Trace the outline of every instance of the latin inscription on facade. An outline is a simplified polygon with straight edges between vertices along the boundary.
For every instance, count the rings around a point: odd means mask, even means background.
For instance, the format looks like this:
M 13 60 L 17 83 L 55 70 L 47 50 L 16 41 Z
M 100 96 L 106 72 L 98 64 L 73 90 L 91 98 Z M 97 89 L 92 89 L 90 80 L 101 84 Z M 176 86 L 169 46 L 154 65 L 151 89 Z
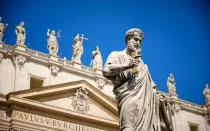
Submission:
M 62 129 L 70 131 L 106 131 L 104 130 L 98 129 L 90 127 L 77 124 L 67 122 L 63 121 L 50 118 L 37 115 L 27 113 L 19 111 L 14 111 L 13 114 L 13 119 L 16 119 L 26 122 L 37 124 L 50 127 L 55 128 Z
M 8 115 L 7 115 L 5 111 L 0 110 L 0 120 L 9 120 L 10 119 Z

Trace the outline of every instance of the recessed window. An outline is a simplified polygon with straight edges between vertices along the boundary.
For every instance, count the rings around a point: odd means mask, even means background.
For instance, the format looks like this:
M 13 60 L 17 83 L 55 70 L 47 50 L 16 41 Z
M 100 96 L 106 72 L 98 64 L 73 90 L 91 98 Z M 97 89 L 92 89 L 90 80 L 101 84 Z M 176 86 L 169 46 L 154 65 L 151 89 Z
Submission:
M 43 85 L 43 80 L 42 79 L 34 78 L 35 77 L 30 77 L 30 89 L 41 88 Z
M 190 131 L 200 131 L 198 129 L 198 125 L 196 124 L 194 124 L 190 123 L 189 125 L 190 127 Z

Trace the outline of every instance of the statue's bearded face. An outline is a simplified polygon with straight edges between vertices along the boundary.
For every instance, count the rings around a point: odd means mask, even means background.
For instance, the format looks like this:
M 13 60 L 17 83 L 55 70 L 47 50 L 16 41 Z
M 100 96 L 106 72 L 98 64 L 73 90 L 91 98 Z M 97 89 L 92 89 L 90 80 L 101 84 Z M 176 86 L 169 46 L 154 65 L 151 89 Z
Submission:
M 142 39 L 141 38 L 138 34 L 138 33 L 135 32 L 133 36 L 129 39 L 127 41 L 127 48 L 131 51 L 135 51 L 139 50 L 141 43 Z

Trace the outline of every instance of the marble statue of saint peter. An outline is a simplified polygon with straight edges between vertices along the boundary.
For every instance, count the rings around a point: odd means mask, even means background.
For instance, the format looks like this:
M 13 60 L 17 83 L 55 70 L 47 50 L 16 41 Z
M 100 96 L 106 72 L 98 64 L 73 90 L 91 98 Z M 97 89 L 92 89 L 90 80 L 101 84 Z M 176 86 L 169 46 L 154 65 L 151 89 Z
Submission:
M 113 91 L 116 97 L 118 104 L 119 115 L 120 125 L 120 131 L 171 131 L 171 125 L 169 117 L 168 103 L 164 95 L 159 94 L 156 89 L 156 86 L 150 75 L 147 65 L 143 61 L 140 56 L 141 50 L 141 44 L 144 37 L 143 33 L 140 29 L 134 28 L 127 31 L 125 36 L 126 48 L 122 51 L 113 51 L 108 57 L 103 69 L 103 74 L 107 79 L 111 80 L 114 85 Z

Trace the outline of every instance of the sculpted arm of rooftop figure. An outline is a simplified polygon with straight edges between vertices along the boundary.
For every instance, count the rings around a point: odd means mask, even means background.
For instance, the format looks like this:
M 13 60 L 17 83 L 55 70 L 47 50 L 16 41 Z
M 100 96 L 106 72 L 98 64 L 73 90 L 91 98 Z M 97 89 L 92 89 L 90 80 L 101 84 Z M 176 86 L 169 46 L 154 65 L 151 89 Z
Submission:
M 48 28 L 47 33 L 48 38 L 50 35 L 49 31 L 50 33 L 50 28 L 49 30 Z
M 114 76 L 120 73 L 121 72 L 122 72 L 126 70 L 134 67 L 138 65 L 139 61 L 136 59 L 132 59 L 129 64 L 107 64 L 102 71 L 103 71 L 103 75 L 106 76 Z
M 18 31 L 17 26 L 15 30 L 16 36 L 18 33 Z

